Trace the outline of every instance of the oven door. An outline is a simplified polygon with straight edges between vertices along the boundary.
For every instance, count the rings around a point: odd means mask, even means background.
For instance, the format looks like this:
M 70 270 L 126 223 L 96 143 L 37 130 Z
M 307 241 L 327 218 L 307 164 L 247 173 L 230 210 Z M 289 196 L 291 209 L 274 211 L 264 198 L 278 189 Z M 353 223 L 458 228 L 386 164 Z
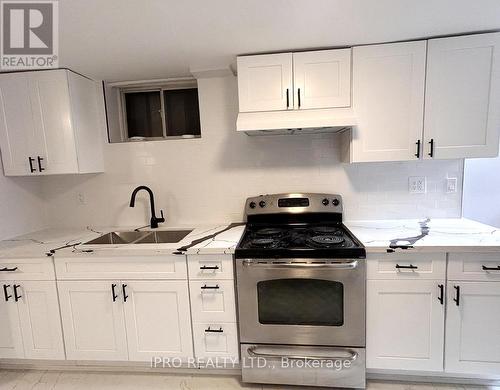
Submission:
M 361 259 L 322 260 L 318 259 L 245 259 L 237 261 L 237 277 L 240 337 L 242 343 L 257 343 L 338 346 L 365 347 L 365 261 Z

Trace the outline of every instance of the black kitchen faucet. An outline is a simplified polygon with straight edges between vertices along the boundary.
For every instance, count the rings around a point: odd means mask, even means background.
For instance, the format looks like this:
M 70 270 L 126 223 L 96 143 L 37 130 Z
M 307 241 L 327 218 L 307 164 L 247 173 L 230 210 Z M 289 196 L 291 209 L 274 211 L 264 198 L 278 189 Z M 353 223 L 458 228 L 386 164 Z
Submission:
M 155 209 L 154 196 L 152 191 L 149 187 L 145 186 L 137 186 L 139 187 L 135 188 L 131 196 L 130 204 L 130 208 L 135 206 L 135 199 L 137 194 L 140 190 L 144 190 L 148 192 L 149 193 L 151 210 L 151 218 L 150 227 L 154 229 L 154 228 L 158 228 L 158 223 L 162 223 L 166 221 L 163 214 L 163 210 L 160 210 L 161 216 L 160 218 L 156 217 L 155 213 Z

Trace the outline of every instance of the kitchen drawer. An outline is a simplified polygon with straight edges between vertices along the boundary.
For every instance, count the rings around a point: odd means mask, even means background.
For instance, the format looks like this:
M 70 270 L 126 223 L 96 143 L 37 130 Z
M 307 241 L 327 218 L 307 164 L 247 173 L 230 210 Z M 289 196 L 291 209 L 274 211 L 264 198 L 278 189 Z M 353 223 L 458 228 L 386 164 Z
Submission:
M 190 287 L 192 315 L 193 322 L 209 322 L 213 321 L 220 322 L 236 322 L 234 282 L 230 280 L 213 280 L 209 279 L 204 281 L 192 281 L 191 279 L 189 283 Z
M 237 329 L 237 323 L 220 323 L 206 322 L 204 323 L 193 323 L 195 357 L 198 359 L 216 358 L 226 358 L 228 364 L 237 363 L 239 359 L 239 347 Z
M 209 278 L 226 279 L 234 279 L 233 264 L 234 264 L 232 255 L 188 255 L 187 260 L 188 260 L 189 278 L 193 280 L 205 280 Z
M 448 279 L 451 280 L 476 281 L 500 281 L 500 253 L 474 253 L 455 253 L 449 254 Z
M 85 254 L 80 257 L 70 258 L 55 258 L 57 280 L 78 280 L 135 279 L 171 279 L 175 280 L 180 279 L 187 279 L 186 257 L 183 255 L 161 254 L 140 256 L 104 257 L 99 257 L 94 254 Z
M 408 253 L 391 253 L 389 254 L 379 254 L 371 256 L 367 255 L 367 279 L 394 279 L 398 280 L 411 279 L 445 279 L 446 275 L 446 253 L 430 253 L 426 254 Z
M 18 281 L 27 280 L 55 280 L 54 265 L 51 257 L 46 258 L 34 258 L 12 259 L 0 259 L 0 280 L 10 280 L 14 279 Z

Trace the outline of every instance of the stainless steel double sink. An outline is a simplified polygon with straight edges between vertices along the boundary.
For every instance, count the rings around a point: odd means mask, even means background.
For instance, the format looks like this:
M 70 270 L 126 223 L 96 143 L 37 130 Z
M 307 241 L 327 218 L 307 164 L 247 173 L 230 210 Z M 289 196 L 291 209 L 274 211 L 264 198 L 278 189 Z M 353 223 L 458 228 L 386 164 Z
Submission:
M 110 232 L 90 241 L 83 244 L 85 245 L 106 245 L 129 244 L 145 244 L 176 243 L 180 241 L 194 230 L 185 229 L 187 230 L 173 230 L 151 231 L 126 231 Z

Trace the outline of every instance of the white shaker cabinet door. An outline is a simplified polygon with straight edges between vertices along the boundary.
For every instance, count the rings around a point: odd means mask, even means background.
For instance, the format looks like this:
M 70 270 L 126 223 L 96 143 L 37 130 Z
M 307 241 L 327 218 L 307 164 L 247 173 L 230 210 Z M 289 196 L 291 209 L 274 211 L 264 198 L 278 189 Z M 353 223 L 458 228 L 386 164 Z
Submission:
M 29 359 L 47 359 L 64 360 L 65 358 L 63 339 L 59 309 L 59 305 L 55 281 L 23 281 L 19 283 L 19 290 L 22 297 L 18 300 L 19 315 L 25 353 L 25 357 Z
M 67 357 L 68 360 L 112 360 L 119 361 L 128 360 L 126 330 L 123 309 L 123 300 L 120 283 L 108 281 L 58 281 L 61 313 Z M 112 285 L 115 285 L 116 298 L 114 300 Z
M 34 152 L 32 148 L 36 140 L 35 127 L 32 114 L 32 109 L 30 97 L 31 85 L 29 74 L 10 73 L 0 75 L 0 143 L 3 166 L 5 174 L 10 176 L 34 174 L 39 170 L 35 168 Z M 30 157 L 31 161 L 33 169 L 30 169 Z
M 448 303 L 446 329 L 446 348 L 445 371 L 451 373 L 498 375 L 500 371 L 500 282 L 473 282 L 452 281 L 448 283 Z
M 357 126 L 353 127 L 352 146 L 352 162 L 418 160 L 422 153 L 422 141 L 424 102 L 426 52 L 426 41 L 362 46 L 353 48 L 353 106 L 357 119 Z
M 492 157 L 498 155 L 500 123 L 500 33 L 491 33 L 428 40 L 428 47 L 424 130 L 425 138 L 425 158 L 453 158 Z
M 0 295 L 0 358 L 24 358 L 24 354 L 22 336 L 19 318 L 18 306 L 14 299 L 13 288 L 13 281 L 3 281 L 0 285 L 1 288 Z
M 344 107 L 349 107 L 351 104 L 351 48 L 345 49 L 324 50 L 293 53 L 294 91 L 294 109 L 314 109 Z
M 368 280 L 367 285 L 367 369 L 393 369 L 427 371 L 443 371 L 444 320 L 445 310 L 440 287 L 444 282 L 428 280 Z
M 32 92 L 33 114 L 37 128 L 36 156 L 38 169 L 42 169 L 42 174 L 53 174 L 78 173 L 78 165 L 75 138 L 74 119 L 71 110 L 70 96 L 67 72 L 54 71 L 33 72 L 32 77 L 33 88 Z M 42 159 L 39 163 L 38 158 Z
M 128 297 L 124 303 L 129 355 L 129 361 L 150 361 L 154 357 L 167 357 L 187 359 L 193 357 L 193 351 L 188 288 L 187 280 L 181 281 L 132 281 L 122 282 L 125 286 L 125 293 Z
M 239 112 L 270 111 L 293 109 L 292 54 L 292 53 L 275 54 L 237 57 L 238 78 Z

